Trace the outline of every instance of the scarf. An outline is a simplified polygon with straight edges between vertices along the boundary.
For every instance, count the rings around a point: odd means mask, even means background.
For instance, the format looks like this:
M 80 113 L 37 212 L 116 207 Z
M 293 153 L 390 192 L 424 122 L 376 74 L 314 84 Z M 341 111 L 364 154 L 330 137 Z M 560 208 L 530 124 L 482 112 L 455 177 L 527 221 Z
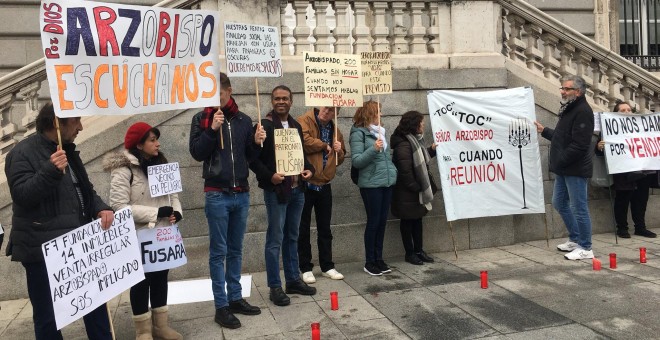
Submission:
M 377 138 L 381 138 L 383 142 L 383 151 L 387 151 L 387 141 L 385 137 L 385 132 L 386 132 L 384 127 L 371 124 L 369 128 L 370 133 Z
M 216 108 L 214 107 L 206 107 L 203 111 L 202 118 L 200 121 L 200 129 L 205 130 L 211 127 L 212 122 L 213 118 Z M 225 106 L 221 108 L 226 120 L 235 115 L 239 112 L 238 106 L 232 96 L 229 100 Z
M 576 101 L 577 98 L 570 100 L 566 102 L 560 102 L 560 109 L 558 115 L 561 116 L 562 116 L 563 113 L 569 105 Z
M 419 193 L 419 203 L 425 206 L 426 209 L 430 211 L 432 208 L 431 202 L 433 198 L 433 194 L 431 186 L 427 167 L 430 160 L 430 156 L 427 150 L 418 143 L 423 139 L 419 137 L 407 133 L 406 137 L 411 145 L 412 150 L 413 166 L 416 182 L 420 185 L 421 189 Z

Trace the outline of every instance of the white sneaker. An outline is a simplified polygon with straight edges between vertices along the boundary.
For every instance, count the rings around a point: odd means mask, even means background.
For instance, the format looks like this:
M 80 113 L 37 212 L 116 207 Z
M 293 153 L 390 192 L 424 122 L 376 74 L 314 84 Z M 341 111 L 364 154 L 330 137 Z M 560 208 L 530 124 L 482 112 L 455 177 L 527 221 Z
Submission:
M 317 282 L 311 270 L 307 272 L 304 272 L 302 278 L 305 283 L 310 284 Z
M 589 259 L 593 259 L 594 257 L 593 250 L 587 250 L 580 248 L 576 248 L 576 249 L 565 255 L 563 256 L 568 260 L 576 260 Z
M 344 276 L 335 269 L 334 268 L 322 273 L 323 276 L 328 277 L 334 280 L 340 280 L 344 279 Z
M 580 247 L 579 246 L 577 243 L 573 242 L 570 240 L 567 241 L 567 242 L 557 245 L 557 249 L 564 252 L 570 252 Z

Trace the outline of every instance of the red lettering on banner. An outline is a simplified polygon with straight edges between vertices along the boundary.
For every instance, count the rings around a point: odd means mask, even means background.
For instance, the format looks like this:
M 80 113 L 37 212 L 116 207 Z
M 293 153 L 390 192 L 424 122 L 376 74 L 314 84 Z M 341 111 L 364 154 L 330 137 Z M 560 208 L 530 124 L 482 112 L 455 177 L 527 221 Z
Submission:
M 176 56 L 178 31 L 179 31 L 179 14 L 175 14 L 174 24 L 174 28 L 172 38 L 171 58 L 175 58 Z
M 99 40 L 100 54 L 102 56 L 108 56 L 107 45 L 109 42 L 112 49 L 112 55 L 116 56 L 120 54 L 116 36 L 111 24 L 115 22 L 117 17 L 116 13 L 111 8 L 104 6 L 94 7 L 93 11 Z M 107 18 L 102 18 L 102 14 L 108 14 Z
M 156 57 L 162 57 L 166 55 L 170 49 L 171 45 L 171 39 L 170 35 L 167 31 L 170 25 L 171 20 L 169 14 L 165 12 L 161 12 L 160 15 L 157 40 L 156 47 Z

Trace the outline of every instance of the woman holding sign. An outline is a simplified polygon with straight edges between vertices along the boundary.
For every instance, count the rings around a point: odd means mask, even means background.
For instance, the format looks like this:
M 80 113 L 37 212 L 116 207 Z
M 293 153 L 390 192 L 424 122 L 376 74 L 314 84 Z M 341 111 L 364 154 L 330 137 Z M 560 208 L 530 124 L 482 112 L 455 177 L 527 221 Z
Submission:
M 111 172 L 110 205 L 117 210 L 130 206 L 132 210 L 136 228 L 153 228 L 160 225 L 171 225 L 183 219 L 181 213 L 182 209 L 177 194 L 155 197 L 151 197 L 147 172 L 147 167 L 168 163 L 166 158 L 160 151 L 159 130 L 143 122 L 136 122 L 126 132 L 123 152 L 110 154 L 104 158 L 104 169 Z M 168 277 L 168 270 L 157 271 L 145 273 L 145 279 L 131 288 L 130 293 L 130 299 L 136 331 L 136 339 L 174 339 L 183 339 L 182 335 L 168 326 L 168 309 L 167 305 Z M 149 312 L 149 300 L 153 309 Z
M 634 171 L 636 172 L 618 173 L 613 175 L 613 184 L 615 191 L 614 208 L 614 213 L 617 230 L 617 235 L 622 238 L 629 238 L 631 237 L 628 231 L 628 208 L 630 207 L 632 217 L 635 229 L 634 234 L 640 236 L 651 238 L 656 238 L 656 234 L 646 228 L 645 219 L 645 214 L 649 197 L 649 187 L 653 184 L 657 186 L 660 174 L 656 171 Z M 613 111 L 629 114 L 633 113 L 631 106 L 625 102 L 617 101 Z M 605 143 L 601 138 L 596 147 L 596 154 L 600 156 L 604 155 Z
M 436 156 L 435 143 L 427 149 L 423 145 L 424 117 L 419 111 L 410 111 L 403 114 L 400 121 L 391 138 L 394 163 L 398 171 L 397 181 L 394 190 L 391 208 L 393 215 L 400 218 L 400 230 L 405 252 L 405 261 L 415 265 L 421 265 L 425 262 L 434 262 L 434 259 L 426 254 L 423 249 L 423 228 L 422 219 L 432 208 L 431 202 L 436 191 L 437 187 L 432 176 L 429 171 L 429 165 L 431 158 Z
M 367 215 L 367 222 L 364 235 L 365 253 L 366 258 L 364 271 L 370 275 L 378 276 L 392 271 L 383 260 L 382 254 L 386 223 L 392 195 L 392 190 L 397 178 L 397 170 L 391 159 L 390 150 L 386 141 L 385 129 L 379 125 L 379 118 L 380 112 L 378 103 L 373 101 L 367 101 L 356 112 L 353 118 L 354 123 L 350 133 L 351 158 L 353 166 L 360 170 L 357 182 Z

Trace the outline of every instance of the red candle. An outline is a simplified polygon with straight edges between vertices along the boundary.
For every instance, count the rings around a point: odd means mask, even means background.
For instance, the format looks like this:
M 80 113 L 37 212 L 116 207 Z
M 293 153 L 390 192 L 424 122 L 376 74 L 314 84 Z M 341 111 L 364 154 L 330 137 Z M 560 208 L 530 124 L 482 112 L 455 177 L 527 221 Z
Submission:
M 616 253 L 610 253 L 609 255 L 610 263 L 610 267 L 611 269 L 615 269 L 617 268 L 617 264 Z
M 601 261 L 595 258 L 593 258 L 592 262 L 593 270 L 599 271 L 600 270 L 602 265 Z
M 330 293 L 331 306 L 331 310 L 338 310 L 338 293 L 335 291 Z
M 312 323 L 311 326 L 312 336 L 312 340 L 320 340 L 320 324 L 318 323 Z
M 481 288 L 483 289 L 487 289 L 488 287 L 488 272 L 486 271 L 482 271 L 480 272 L 481 284 Z
M 645 263 L 647 262 L 646 253 L 646 248 L 644 247 L 640 247 L 640 263 Z

